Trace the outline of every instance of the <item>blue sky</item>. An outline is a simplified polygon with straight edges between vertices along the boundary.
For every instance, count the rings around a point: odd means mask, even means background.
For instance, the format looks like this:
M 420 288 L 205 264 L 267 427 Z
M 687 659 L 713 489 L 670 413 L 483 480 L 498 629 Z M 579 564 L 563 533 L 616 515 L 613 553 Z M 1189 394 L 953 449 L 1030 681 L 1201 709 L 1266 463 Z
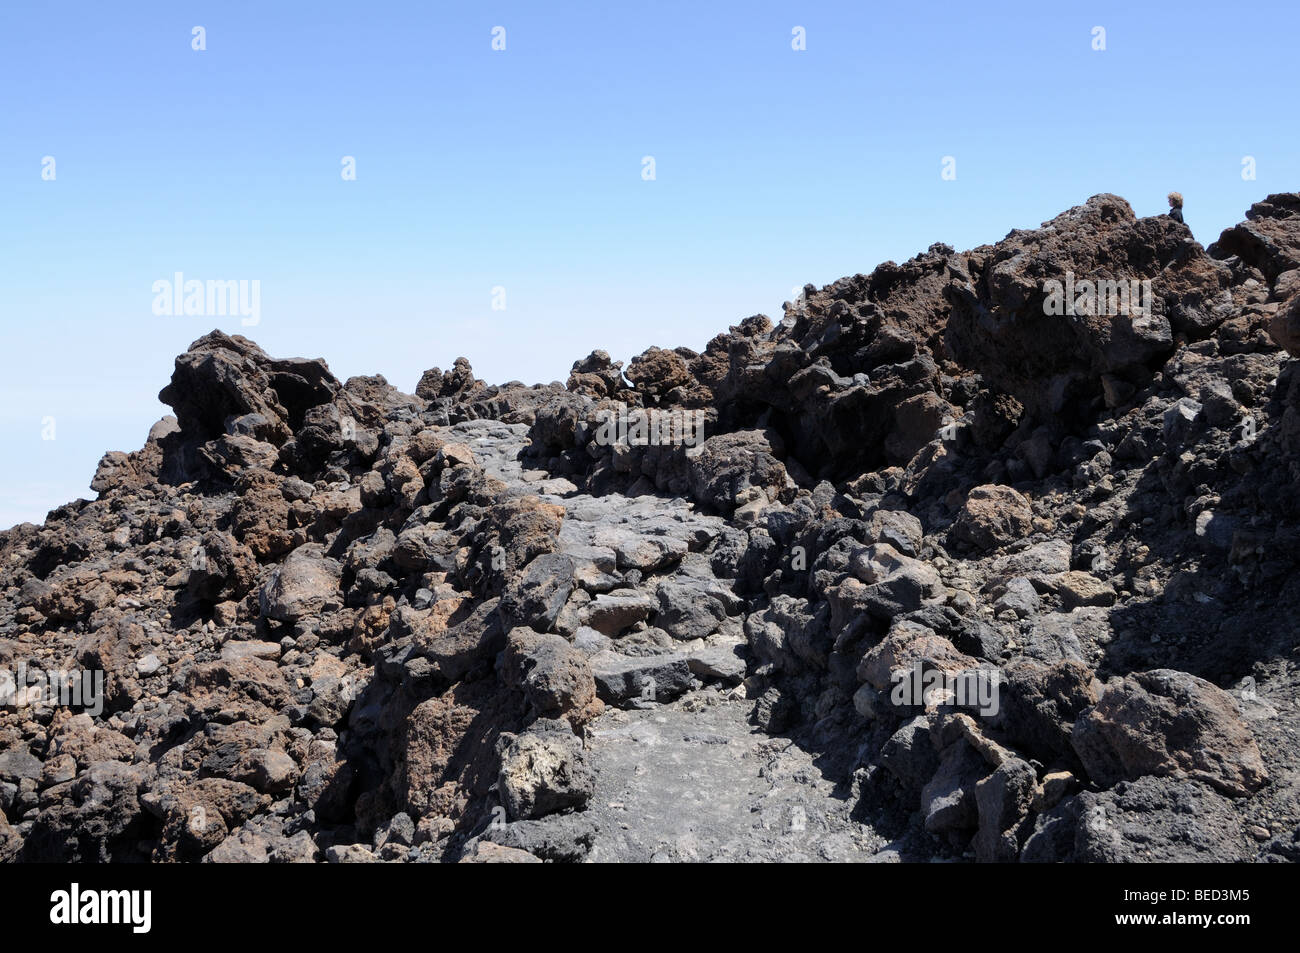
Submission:
M 324 356 L 339 377 L 378 372 L 409 391 L 423 370 L 466 355 L 487 381 L 564 379 L 572 362 L 600 346 L 623 360 L 651 345 L 701 347 L 715 333 L 755 312 L 778 317 L 792 290 L 909 257 L 937 240 L 966 248 L 1040 222 L 1102 190 L 1125 195 L 1140 215 L 1161 212 L 1168 189 L 1184 192 L 1188 225 L 1207 244 L 1258 198 L 1300 186 L 1293 41 L 1300 14 L 1287 2 L 885 4 L 850 2 L 600 4 L 596 3 L 74 2 L 49 6 L 11 2 L 0 5 L 0 430 L 7 464 L 0 473 L 0 526 L 42 518 L 48 508 L 82 495 L 103 451 L 136 449 L 165 408 L 155 400 L 177 354 L 213 327 L 247 334 L 275 356 Z M 154 315 L 152 283 L 181 271 L 187 278 L 260 281 L 261 323 L 245 329 L 238 317 Z M 1255 157 L 1257 179 L 1242 180 L 1242 156 Z M 956 158 L 956 180 L 940 178 L 943 156 Z M 343 156 L 355 156 L 356 181 L 341 178 Z M 506 50 L 492 50 L 492 27 L 505 27 Z M 204 27 L 206 50 L 192 50 L 192 27 Z M 655 180 L 642 179 L 642 157 L 655 156 Z M 793 27 L 805 28 L 806 50 L 791 49 Z M 1092 49 L 1093 27 L 1106 28 L 1106 50 Z M 492 310 L 492 288 L 505 288 L 505 311 Z M 42 179 L 43 157 L 55 157 L 55 180 Z

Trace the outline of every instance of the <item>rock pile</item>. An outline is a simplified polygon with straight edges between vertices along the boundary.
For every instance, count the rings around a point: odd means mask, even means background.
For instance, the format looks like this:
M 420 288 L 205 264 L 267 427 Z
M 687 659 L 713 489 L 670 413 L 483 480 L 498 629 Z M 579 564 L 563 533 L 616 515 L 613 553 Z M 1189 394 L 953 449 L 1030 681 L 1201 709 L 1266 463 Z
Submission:
M 1206 249 L 1171 217 L 1137 218 L 1123 199 L 1102 194 L 1042 225 L 962 254 L 939 244 L 908 262 L 803 291 L 776 322 L 754 315 L 695 351 L 653 348 L 623 366 L 600 350 L 575 363 L 566 386 L 485 385 L 464 359 L 425 373 L 412 396 L 376 376 L 337 381 L 323 360 L 274 360 L 249 340 L 213 331 L 180 356 L 160 398 L 173 408 L 138 452 L 106 454 L 90 485 L 97 494 L 0 534 L 0 860 L 30 861 L 522 861 L 688 859 L 1075 861 L 1300 859 L 1296 615 L 1300 610 L 1300 374 L 1300 195 L 1271 195 Z M 102 677 L 97 695 L 60 700 L 58 672 Z M 657 414 L 700 421 L 703 431 L 639 426 Z M 1071 314 L 1050 301 L 1055 288 L 1071 288 Z

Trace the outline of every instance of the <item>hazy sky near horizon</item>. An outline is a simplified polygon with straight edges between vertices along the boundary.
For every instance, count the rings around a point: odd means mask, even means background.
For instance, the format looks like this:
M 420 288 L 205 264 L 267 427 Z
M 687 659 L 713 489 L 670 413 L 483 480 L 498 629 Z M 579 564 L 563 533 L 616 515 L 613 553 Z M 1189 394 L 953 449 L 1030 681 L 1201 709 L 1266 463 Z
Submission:
M 325 357 L 338 377 L 377 372 L 410 391 L 424 369 L 465 356 L 488 382 L 564 380 L 573 361 L 600 347 L 623 361 L 651 345 L 701 347 L 717 332 L 756 312 L 778 318 L 793 289 L 910 257 L 938 240 L 965 249 L 1035 225 L 1101 191 L 1124 195 L 1140 215 L 1162 213 L 1170 188 L 1184 192 L 1187 223 L 1206 245 L 1265 194 L 1300 187 L 1293 39 L 1300 17 L 1294 4 L 1042 2 L 933 5 L 821 2 L 699 4 L 174 2 L 0 5 L 0 441 L 0 527 L 42 519 L 49 508 L 83 495 L 103 451 L 137 449 L 166 408 L 156 400 L 178 353 L 213 327 L 250 336 L 272 355 Z M 187 279 L 259 281 L 260 321 L 250 328 L 237 316 L 155 315 L 153 284 L 180 271 Z M 956 179 L 940 177 L 944 156 L 955 158 Z M 1105 27 L 1105 50 L 1093 49 L 1093 27 Z M 1242 178 L 1244 156 L 1255 158 L 1256 179 Z M 355 180 L 342 177 L 344 156 L 355 158 Z M 493 28 L 504 27 L 505 50 L 493 50 Z M 795 27 L 803 27 L 807 49 L 792 49 Z M 644 157 L 654 156 L 654 179 L 643 178 Z M 192 49 L 200 25 L 206 49 Z

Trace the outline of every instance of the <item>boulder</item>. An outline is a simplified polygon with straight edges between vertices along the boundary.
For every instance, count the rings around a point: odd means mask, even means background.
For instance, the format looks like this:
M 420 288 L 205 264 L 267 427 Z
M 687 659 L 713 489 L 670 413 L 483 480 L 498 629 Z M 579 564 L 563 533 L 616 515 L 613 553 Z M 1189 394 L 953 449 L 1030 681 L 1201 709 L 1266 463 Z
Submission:
M 994 550 L 1027 536 L 1031 532 L 1033 515 L 1029 502 L 1018 492 L 1010 487 L 991 484 L 974 488 L 969 492 L 953 526 L 952 532 L 954 537 L 984 551 Z
M 1113 194 L 1100 194 L 1033 230 L 1015 230 L 999 244 L 975 249 L 969 255 L 973 274 L 968 281 L 953 281 L 945 290 L 952 307 L 945 340 L 954 356 L 1001 390 L 1016 397 L 1029 412 L 1043 419 L 1082 416 L 1090 401 L 1101 394 L 1103 375 L 1138 383 L 1148 379 L 1148 364 L 1172 352 L 1174 330 L 1203 337 L 1233 312 L 1229 269 L 1203 250 L 1185 226 L 1166 216 L 1137 218 L 1126 201 Z M 1142 281 L 1150 281 L 1149 303 L 1143 300 Z
M 1259 789 L 1269 778 L 1255 740 L 1234 699 L 1214 685 L 1189 673 L 1159 668 L 1110 681 L 1098 703 L 1082 713 L 1075 724 L 1070 742 L 1092 780 L 1102 787 L 1151 775 L 1189 778 L 1206 783 L 1230 797 L 1244 797 Z
M 512 820 L 539 818 L 565 809 L 580 809 L 589 801 L 594 789 L 594 778 L 587 765 L 581 739 L 573 735 L 567 724 L 543 721 L 534 724 L 529 731 L 519 735 L 503 734 L 501 741 L 501 765 L 498 780 L 498 789 L 508 817 Z
M 691 687 L 693 681 L 688 657 L 683 654 L 639 656 L 627 656 L 605 650 L 589 658 L 599 697 L 605 702 L 620 707 L 635 707 L 640 705 L 667 702 L 679 697 Z
M 324 555 L 322 547 L 316 544 L 307 544 L 293 551 L 274 571 L 261 591 L 260 602 L 262 615 L 267 618 L 290 623 L 321 613 L 331 606 L 341 604 L 340 582 L 342 570 L 338 562 Z

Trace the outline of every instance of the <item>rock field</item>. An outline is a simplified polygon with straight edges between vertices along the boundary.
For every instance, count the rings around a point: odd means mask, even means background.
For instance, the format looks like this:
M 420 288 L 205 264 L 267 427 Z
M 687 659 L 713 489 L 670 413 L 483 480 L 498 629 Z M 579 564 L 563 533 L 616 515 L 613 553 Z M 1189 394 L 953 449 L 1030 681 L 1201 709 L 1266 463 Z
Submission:
M 378 375 L 338 381 L 322 359 L 274 359 L 247 339 L 213 330 L 180 356 L 160 398 L 172 408 L 138 451 L 106 453 L 84 499 L 0 535 L 0 860 L 253 862 L 821 861 L 1300 861 L 1300 372 L 1300 194 L 1271 195 L 1206 248 L 1170 216 L 1136 218 L 1124 199 L 1104 193 L 1040 226 L 962 253 L 946 246 L 802 293 L 776 322 L 756 314 L 712 339 L 703 352 L 652 348 L 623 365 L 599 350 L 576 362 L 566 384 L 487 386 L 462 357 L 403 394 Z M 1149 312 L 1048 314 L 1046 287 L 1070 282 L 1150 281 Z M 703 421 L 680 440 L 605 439 L 602 417 L 619 412 Z M 50 705 L 31 674 L 103 673 L 99 704 Z M 953 688 L 965 676 L 993 691 L 991 703 Z

